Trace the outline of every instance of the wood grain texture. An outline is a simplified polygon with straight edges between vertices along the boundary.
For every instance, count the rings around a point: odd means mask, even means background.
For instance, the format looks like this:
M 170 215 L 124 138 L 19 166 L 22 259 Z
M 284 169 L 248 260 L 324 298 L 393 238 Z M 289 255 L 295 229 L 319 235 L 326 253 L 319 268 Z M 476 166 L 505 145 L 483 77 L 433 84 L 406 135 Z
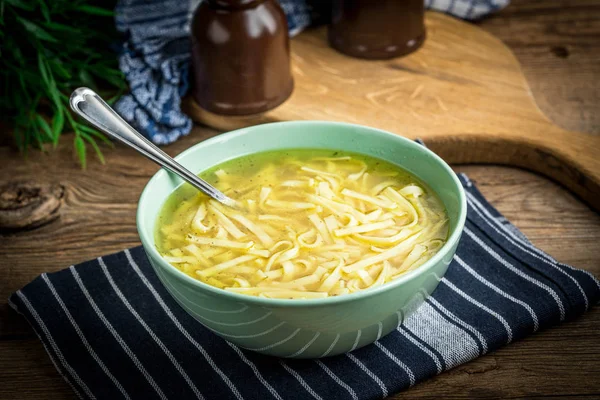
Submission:
M 55 153 L 46 154 L 32 153 L 26 163 L 0 139 L 0 184 L 12 179 L 33 178 L 65 185 L 66 193 L 60 219 L 39 229 L 14 235 L 0 235 L 0 299 L 6 299 L 11 292 L 19 288 L 41 273 L 59 270 L 72 264 L 139 244 L 135 226 L 135 210 L 138 197 L 145 183 L 158 168 L 123 147 L 105 151 L 107 166 L 91 162 L 86 172 L 79 169 L 71 147 L 71 137 L 66 136 Z M 600 399 L 600 339 L 598 335 L 600 324 L 600 309 L 596 308 L 581 318 L 532 336 L 424 382 L 394 397 L 400 399 L 439 399 L 541 398 L 558 397 Z M 512 168 L 493 166 L 458 166 L 455 170 L 467 173 L 491 202 L 538 246 L 560 260 L 600 275 L 600 216 L 559 186 L 537 175 Z M 565 22 L 562 11 L 573 16 L 571 4 L 577 4 L 578 19 L 593 13 L 598 1 L 512 0 L 515 11 L 495 32 L 513 48 L 522 62 L 528 79 L 532 77 L 532 88 L 538 100 L 537 88 L 554 108 L 544 109 L 554 121 L 560 122 L 561 114 L 551 114 L 557 109 L 564 110 L 565 119 L 575 124 L 568 129 L 600 131 L 599 119 L 600 96 L 579 95 L 597 85 L 598 74 L 594 73 L 595 83 L 589 81 L 589 73 L 568 73 L 563 64 L 557 62 L 547 72 L 544 58 L 544 42 L 580 44 L 579 35 L 554 34 L 545 27 L 558 26 L 571 29 Z M 74 394 L 56 371 L 27 323 L 2 300 L 0 306 L 0 399 L 75 399 Z M 164 150 L 173 155 L 216 133 L 206 128 L 195 128 L 191 135 Z M 596 40 L 589 52 L 580 52 L 572 59 L 583 65 L 599 55 L 591 50 L 600 43 Z M 580 88 L 577 102 L 565 98 L 572 86 Z M 527 55 L 528 43 L 536 43 L 531 56 Z M 512 23 L 514 17 L 527 22 L 528 26 Z M 536 25 L 538 17 L 549 21 L 548 25 Z M 486 24 L 495 24 L 492 17 L 480 24 L 487 30 Z M 552 17 L 545 19 L 544 12 L 550 13 Z
M 291 44 L 295 91 L 283 105 L 265 114 L 246 118 L 221 117 L 202 110 L 189 99 L 188 110 L 197 121 L 221 128 L 227 128 L 271 121 L 304 120 L 332 120 L 364 124 L 383 129 L 411 138 L 418 137 L 450 163 L 490 163 L 512 165 L 536 171 L 564 185 L 600 211 L 600 137 L 566 131 L 553 124 L 537 107 L 516 58 L 501 41 L 476 26 L 436 12 L 426 12 L 427 40 L 419 50 L 405 57 L 392 60 L 375 61 L 352 58 L 339 53 L 329 47 L 325 38 L 325 27 L 300 34 Z
M 0 148 L 0 182 L 39 174 L 40 179 L 58 182 L 66 188 L 65 200 L 60 219 L 37 230 L 0 236 L 0 298 L 4 298 L 43 272 L 55 271 L 79 262 L 139 244 L 135 226 L 135 212 L 137 200 L 145 183 L 157 168 L 128 149 L 119 146 L 106 153 L 107 166 L 91 163 L 87 171 L 78 170 L 68 136 L 55 152 L 22 162 L 20 156 L 7 148 Z M 593 379 L 600 370 L 600 342 L 596 333 L 600 322 L 600 310 L 596 309 L 577 320 L 538 334 L 427 381 L 398 396 L 398 398 L 482 398 L 557 395 L 590 396 L 600 393 L 600 380 Z M 460 166 L 455 170 L 467 173 L 490 201 L 525 233 L 535 244 L 561 261 L 582 267 L 600 276 L 600 216 L 556 184 L 534 174 L 513 168 L 493 166 Z M 71 399 L 73 394 L 54 369 L 25 320 L 4 304 L 0 308 L 0 399 Z M 195 128 L 192 134 L 166 149 L 171 156 L 216 132 L 207 129 Z
M 10 340 L 0 340 L 0 347 L 0 400 L 47 399 L 77 399 L 76 395 L 55 369 L 38 338 L 31 338 L 16 341 Z
M 512 51 L 520 63 L 535 100 L 541 110 L 557 125 L 568 130 L 600 134 L 600 32 L 600 0 L 570 0 L 566 1 L 548 0 L 511 0 L 511 4 L 505 9 L 491 17 L 477 23 L 477 25 L 503 41 Z

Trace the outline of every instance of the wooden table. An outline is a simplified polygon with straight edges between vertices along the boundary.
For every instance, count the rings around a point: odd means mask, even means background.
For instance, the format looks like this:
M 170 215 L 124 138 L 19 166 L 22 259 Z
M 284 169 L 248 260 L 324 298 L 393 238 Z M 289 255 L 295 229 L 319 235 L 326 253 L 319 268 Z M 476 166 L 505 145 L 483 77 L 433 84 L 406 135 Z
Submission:
M 8 146 L 0 146 L 0 183 L 17 178 L 30 178 L 59 183 L 65 186 L 66 192 L 60 220 L 33 231 L 0 237 L 0 298 L 4 299 L 42 272 L 57 270 L 94 257 L 139 244 L 135 226 L 136 201 L 147 180 L 158 168 L 123 147 L 105 151 L 107 166 L 92 162 L 85 172 L 78 168 L 68 135 L 56 151 L 46 154 L 33 153 L 26 162 Z M 591 132 L 600 132 L 599 114 L 600 102 L 597 68 L 599 23 L 590 19 L 600 20 L 600 6 L 595 2 L 582 0 L 569 3 L 565 13 L 557 14 L 564 2 L 545 0 L 532 5 L 525 0 L 513 0 L 513 5 L 499 15 L 482 22 L 482 26 L 507 41 L 522 62 L 525 73 L 543 110 L 562 127 Z M 596 308 L 582 318 L 534 335 L 420 384 L 394 398 L 451 398 L 544 397 L 564 396 L 600 398 L 600 335 L 600 309 Z M 586 269 L 600 276 L 600 216 L 557 185 L 536 175 L 513 168 L 490 166 L 457 166 L 455 170 L 469 174 L 487 198 L 537 245 L 561 261 Z M 72 399 L 74 395 L 55 370 L 33 332 L 22 318 L 3 303 L 0 307 L 0 399 Z M 196 127 L 189 136 L 166 149 L 171 156 L 216 132 L 208 129 Z M 568 24 L 586 27 L 588 44 L 551 34 Z M 574 56 L 565 57 L 561 46 Z M 579 54 L 582 47 L 587 46 L 587 54 Z M 571 94 L 576 94 L 578 101 L 574 102 Z M 582 73 L 566 73 L 575 69 Z M 531 35 L 529 42 L 522 38 Z

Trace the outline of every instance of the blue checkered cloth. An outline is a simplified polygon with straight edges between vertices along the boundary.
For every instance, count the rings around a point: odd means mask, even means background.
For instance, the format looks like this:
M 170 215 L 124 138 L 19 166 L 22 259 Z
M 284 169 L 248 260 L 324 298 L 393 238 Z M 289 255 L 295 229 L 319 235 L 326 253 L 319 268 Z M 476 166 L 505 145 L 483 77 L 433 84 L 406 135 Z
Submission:
M 217 336 L 182 309 L 160 282 L 140 247 L 86 262 L 55 273 L 44 274 L 11 296 L 9 303 L 30 322 L 59 372 L 82 399 L 216 399 L 259 400 L 276 399 L 357 400 L 380 399 L 532 334 L 583 314 L 600 300 L 600 282 L 590 273 L 561 263 L 534 246 L 489 204 L 467 177 L 463 175 L 459 177 L 467 195 L 467 221 L 456 254 L 440 284 L 429 298 L 391 333 L 372 344 L 346 354 L 317 360 L 282 360 L 242 349 Z M 269 334 L 285 338 L 294 327 L 287 325 Z M 300 332 L 309 347 L 314 341 L 314 332 Z
M 180 108 L 181 98 L 188 90 L 188 72 L 190 64 L 190 49 L 189 30 L 191 17 L 199 2 L 198 0 L 120 0 L 115 8 L 117 29 L 125 35 L 122 52 L 119 57 L 119 65 L 129 83 L 130 93 L 122 97 L 115 105 L 117 112 L 126 120 L 155 143 L 160 145 L 171 143 L 190 132 L 192 125 L 190 118 L 183 113 Z M 475 20 L 506 6 L 510 0 L 425 0 L 425 5 L 429 8 L 444 12 L 468 20 Z M 329 1 L 310 2 L 306 0 L 279 0 L 287 17 L 290 34 L 295 35 L 311 24 L 318 23 L 329 6 Z

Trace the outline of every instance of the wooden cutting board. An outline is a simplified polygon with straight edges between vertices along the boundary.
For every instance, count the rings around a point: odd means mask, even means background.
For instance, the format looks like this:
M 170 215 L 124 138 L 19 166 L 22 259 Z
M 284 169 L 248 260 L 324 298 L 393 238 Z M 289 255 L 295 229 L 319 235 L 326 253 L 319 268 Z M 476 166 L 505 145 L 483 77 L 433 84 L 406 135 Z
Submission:
M 263 115 L 241 118 L 222 117 L 206 112 L 190 101 L 186 108 L 195 120 L 220 129 L 228 130 L 259 123 L 294 120 L 333 120 L 367 125 L 390 131 L 409 138 L 422 138 L 426 145 L 450 163 L 490 163 L 517 166 L 538 172 L 564 185 L 597 210 L 600 210 L 600 136 L 566 131 L 554 125 L 537 107 L 516 58 L 501 41 L 476 26 L 436 12 L 428 12 L 426 16 L 427 40 L 421 49 L 406 57 L 382 61 L 368 61 L 344 56 L 327 46 L 325 27 L 303 33 L 291 41 L 295 91 L 283 105 Z

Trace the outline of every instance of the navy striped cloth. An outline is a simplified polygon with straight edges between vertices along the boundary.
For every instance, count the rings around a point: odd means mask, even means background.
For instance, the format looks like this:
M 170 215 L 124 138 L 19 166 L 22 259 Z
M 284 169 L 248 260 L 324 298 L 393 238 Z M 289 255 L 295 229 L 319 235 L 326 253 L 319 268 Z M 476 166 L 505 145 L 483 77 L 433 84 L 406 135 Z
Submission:
M 319 360 L 283 360 L 243 350 L 213 334 L 179 307 L 158 280 L 140 247 L 90 261 L 56 273 L 44 274 L 11 296 L 9 303 L 30 322 L 58 370 L 81 398 L 114 399 L 310 399 L 380 399 L 535 332 L 582 314 L 600 300 L 600 283 L 592 274 L 560 263 L 535 247 L 488 203 L 465 175 L 459 177 L 468 195 L 467 223 L 454 260 L 434 293 L 394 331 L 373 344 L 347 354 Z
M 189 89 L 188 74 L 191 55 L 190 53 L 189 28 L 192 14 L 200 0 L 119 0 L 115 12 L 116 29 L 123 34 L 125 38 L 119 60 L 119 65 L 130 86 L 130 93 L 124 96 L 115 104 L 115 108 L 122 117 L 156 144 L 161 145 L 171 143 L 190 132 L 192 125 L 190 118 L 182 112 L 180 106 L 181 98 Z M 278 0 L 286 14 L 290 35 L 294 35 L 311 25 L 326 22 L 331 0 Z M 506 6 L 510 0 L 425 0 L 426 7 L 469 20 L 479 19 Z

